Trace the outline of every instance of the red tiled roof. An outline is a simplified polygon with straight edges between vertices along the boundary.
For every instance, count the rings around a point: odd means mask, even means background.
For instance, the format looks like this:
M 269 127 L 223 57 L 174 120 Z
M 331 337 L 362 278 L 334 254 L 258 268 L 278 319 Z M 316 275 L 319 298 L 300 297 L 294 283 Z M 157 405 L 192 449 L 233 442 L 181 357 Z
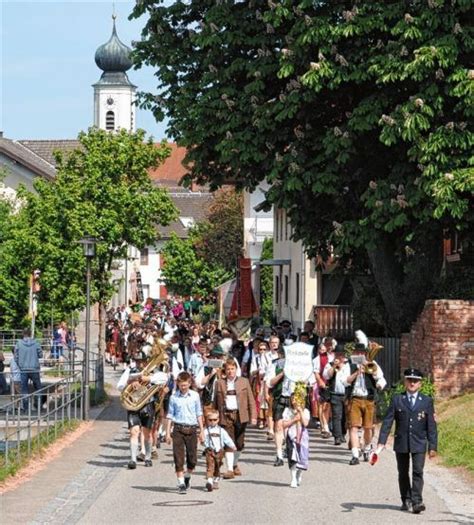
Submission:
M 189 171 L 184 167 L 182 163 L 186 154 L 186 147 L 180 147 L 175 143 L 168 143 L 171 149 L 171 154 L 165 161 L 165 162 L 156 168 L 149 170 L 149 174 L 152 180 L 156 182 L 161 181 L 174 181 L 175 185 L 178 185 L 181 180 Z

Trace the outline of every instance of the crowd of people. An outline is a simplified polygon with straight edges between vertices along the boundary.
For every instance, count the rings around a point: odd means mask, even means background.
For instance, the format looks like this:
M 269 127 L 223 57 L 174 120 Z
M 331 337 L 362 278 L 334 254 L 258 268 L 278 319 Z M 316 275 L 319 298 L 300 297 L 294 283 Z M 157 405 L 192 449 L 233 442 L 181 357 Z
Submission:
M 119 390 L 144 391 L 146 402 L 139 408 L 127 411 L 131 456 L 127 468 L 135 470 L 138 460 L 151 467 L 161 441 L 172 445 L 178 492 L 185 495 L 198 460 L 198 443 L 203 444 L 206 461 L 206 487 L 209 492 L 218 489 L 220 480 L 243 475 L 239 460 L 244 449 L 246 427 L 251 424 L 262 430 L 264 439 L 274 443 L 275 451 L 274 467 L 283 466 L 286 458 L 291 474 L 290 486 L 295 489 L 301 484 L 303 472 L 309 467 L 309 441 L 307 428 L 311 421 L 323 439 L 332 439 L 336 448 L 346 443 L 350 453 L 349 465 L 354 466 L 377 457 L 373 443 L 376 392 L 386 387 L 383 371 L 373 358 L 368 362 L 370 343 L 363 333 L 356 334 L 356 343 L 349 346 L 340 345 L 331 335 L 317 335 L 313 321 L 306 321 L 303 332 L 293 335 L 291 323 L 286 319 L 273 328 L 258 328 L 251 337 L 241 337 L 228 327 L 219 329 L 216 322 L 201 324 L 190 321 L 183 309 L 178 315 L 160 305 L 135 312 L 123 307 L 110 312 L 107 333 L 107 359 L 113 364 L 122 361 L 124 369 L 117 386 Z M 306 343 L 312 347 L 312 374 L 303 386 L 285 376 L 285 348 L 296 342 Z M 400 484 L 403 507 L 418 512 L 423 511 L 419 481 L 407 484 L 407 460 L 403 458 L 403 492 Z M 162 364 L 144 374 L 140 372 L 159 350 L 166 355 Z M 407 384 L 419 388 L 421 372 L 405 373 Z M 436 439 L 432 433 L 429 439 L 430 450 L 436 450 Z M 379 443 L 379 449 L 386 443 L 386 430 Z M 392 418 L 398 425 L 397 414 L 389 411 Z M 146 397 L 147 389 L 154 394 Z

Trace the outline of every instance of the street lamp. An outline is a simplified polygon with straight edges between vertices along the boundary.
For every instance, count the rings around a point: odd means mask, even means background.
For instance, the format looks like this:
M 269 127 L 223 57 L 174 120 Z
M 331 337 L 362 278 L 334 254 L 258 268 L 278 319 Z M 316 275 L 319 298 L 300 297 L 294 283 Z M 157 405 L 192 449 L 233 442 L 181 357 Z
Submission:
M 85 337 L 85 352 L 84 375 L 84 420 L 89 420 L 90 398 L 89 378 L 90 344 L 90 292 L 91 270 L 91 261 L 95 254 L 95 246 L 98 240 L 89 236 L 87 236 L 77 242 L 83 246 L 83 253 L 86 259 L 87 264 L 86 281 L 86 314 Z

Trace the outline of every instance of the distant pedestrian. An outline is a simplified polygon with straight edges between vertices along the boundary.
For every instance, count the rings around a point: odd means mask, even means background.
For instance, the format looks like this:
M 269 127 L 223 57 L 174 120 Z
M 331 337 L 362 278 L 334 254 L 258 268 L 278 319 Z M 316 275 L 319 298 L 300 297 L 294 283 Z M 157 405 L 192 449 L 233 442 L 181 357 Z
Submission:
M 31 338 L 31 332 L 29 328 L 23 329 L 23 339 L 16 342 L 14 350 L 14 358 L 20 370 L 21 378 L 21 393 L 23 397 L 23 409 L 28 411 L 28 400 L 27 396 L 29 391 L 29 381 L 31 380 L 33 384 L 33 391 L 37 391 L 42 388 L 40 376 L 40 359 L 43 355 L 39 342 L 35 339 Z M 38 407 L 42 404 L 38 399 Z
M 409 511 L 411 506 L 413 514 L 418 514 L 426 509 L 422 496 L 423 486 L 423 472 L 427 448 L 430 459 L 436 456 L 437 444 L 437 427 L 434 416 L 434 407 L 432 398 L 419 392 L 423 375 L 418 369 L 410 368 L 404 371 L 405 393 L 394 396 L 382 425 L 378 442 L 379 448 L 386 444 L 394 419 L 396 424 L 395 439 L 393 448 L 396 454 L 398 473 L 399 486 L 402 503 L 401 510 Z M 412 465 L 412 480 L 410 484 L 410 458 Z
M 10 390 L 12 387 L 13 382 L 13 393 L 16 395 L 21 395 L 21 372 L 15 359 L 11 359 L 10 364 Z
M 5 361 L 4 353 L 0 352 L 0 395 L 6 395 L 9 393 L 8 388 L 7 382 L 4 373 L 5 365 L 4 361 Z

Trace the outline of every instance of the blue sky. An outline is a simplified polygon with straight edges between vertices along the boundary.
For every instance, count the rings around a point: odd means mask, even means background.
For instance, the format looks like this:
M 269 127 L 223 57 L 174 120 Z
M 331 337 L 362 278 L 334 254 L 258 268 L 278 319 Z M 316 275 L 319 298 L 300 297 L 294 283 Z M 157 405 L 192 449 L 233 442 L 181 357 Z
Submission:
M 112 29 L 112 2 L 99 0 L 83 2 L 68 0 L 44 2 L 40 0 L 33 2 L 10 0 L 0 0 L 1 56 L 1 100 L 0 129 L 8 139 L 57 139 L 76 138 L 79 131 L 87 129 L 93 122 L 93 84 L 100 78 L 101 72 L 95 64 L 94 57 L 97 48 L 109 39 Z M 127 21 L 135 1 L 119 1 L 114 2 L 117 19 L 117 29 L 120 39 L 130 47 L 132 40 L 138 40 L 145 20 Z M 150 112 L 137 110 L 137 127 L 143 128 L 156 139 L 165 137 L 165 124 L 156 122 Z M 153 91 L 157 83 L 153 68 L 128 71 L 129 78 L 140 90 Z

